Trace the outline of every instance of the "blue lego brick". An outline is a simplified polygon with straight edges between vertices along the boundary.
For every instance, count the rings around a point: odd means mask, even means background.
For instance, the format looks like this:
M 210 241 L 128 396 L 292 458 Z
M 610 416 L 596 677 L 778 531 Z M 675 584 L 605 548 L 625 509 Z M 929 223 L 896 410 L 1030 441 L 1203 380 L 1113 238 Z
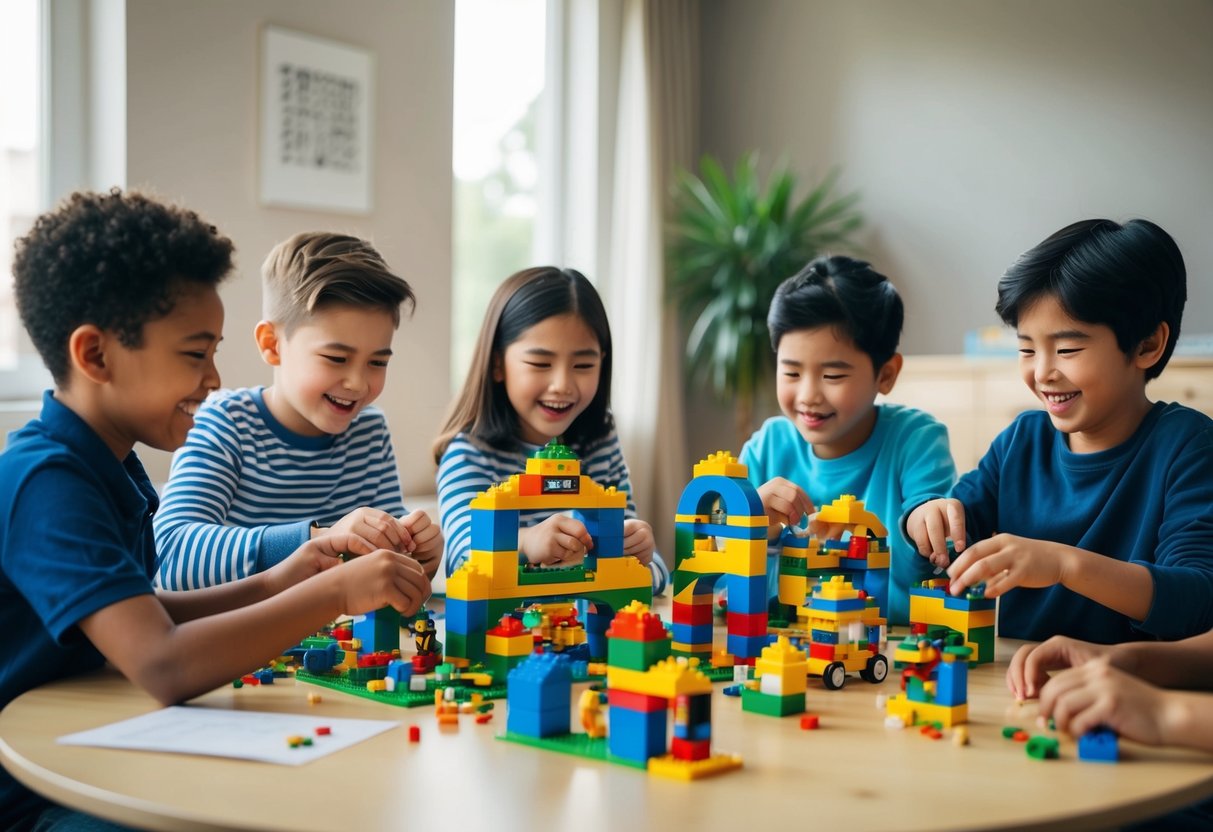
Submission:
M 809 549 L 810 538 L 798 536 L 792 532 L 790 528 L 785 528 L 779 539 L 779 544 L 782 549 Z
M 710 506 L 712 499 L 703 499 L 717 494 L 720 498 L 721 507 L 728 515 L 751 516 L 763 515 L 765 511 L 755 488 L 746 479 L 726 477 L 722 475 L 707 475 L 693 478 L 682 493 L 677 508 L 677 514 L 688 515 L 706 513 L 706 509 L 700 512 L 701 503 Z
M 834 600 L 821 598 L 814 596 L 811 601 L 811 606 L 813 610 L 818 611 L 837 612 L 862 610 L 867 606 L 866 599 L 860 598 Z
M 1118 762 L 1118 735 L 1108 727 L 1101 727 L 1088 732 L 1078 739 L 1078 758 L 1085 761 L 1106 762 Z
M 948 610 L 953 610 L 965 612 L 972 612 L 995 609 L 997 599 L 954 597 L 949 594 L 944 596 L 944 608 Z
M 608 654 L 608 646 L 605 633 L 614 617 L 615 612 L 606 607 L 604 611 L 597 611 L 602 606 L 596 604 L 594 609 L 590 609 L 588 605 L 583 609 L 579 605 L 579 610 L 585 631 L 587 648 L 592 659 L 604 659 Z
M 835 645 L 839 643 L 839 633 L 817 629 L 810 630 L 810 636 L 813 643 L 827 644 L 831 644 Z
M 673 737 L 680 739 L 691 741 L 711 740 L 711 723 L 709 721 L 686 725 L 681 725 L 676 723 L 673 728 Z
M 386 678 L 392 678 L 398 683 L 408 684 L 413 674 L 413 667 L 411 662 L 399 660 L 393 660 L 387 664 Z
M 516 510 L 505 510 L 471 509 L 471 546 L 473 550 L 488 551 L 510 551 L 518 549 L 518 533 L 520 512 Z
M 594 543 L 592 551 L 595 558 L 617 558 L 622 557 L 624 553 L 623 542 L 623 537 L 615 535 L 599 535 L 593 537 Z
M 683 644 L 707 644 L 713 641 L 713 627 L 711 623 L 699 625 L 676 623 L 672 623 L 671 630 L 673 641 Z
M 273 669 L 266 668 L 257 671 L 253 674 L 260 684 L 266 685 L 273 684 L 274 680 Z
M 889 603 L 890 571 L 886 568 L 880 569 L 871 569 L 861 572 L 855 573 L 852 579 L 856 586 L 861 589 L 869 596 L 877 600 L 881 616 L 887 618 Z
M 940 705 L 951 706 L 961 705 L 967 703 L 967 681 L 968 663 L 963 661 L 943 662 L 936 666 L 936 681 L 935 702 Z
M 726 650 L 734 656 L 747 658 L 759 656 L 763 648 L 770 644 L 770 638 L 766 636 L 740 636 L 729 634 L 726 640 Z
M 727 594 L 727 605 L 730 612 L 745 614 L 755 614 L 767 611 L 767 579 L 766 575 L 747 577 L 748 576 L 726 575 L 724 583 Z
M 507 731 L 534 737 L 544 737 L 561 735 L 570 733 L 570 711 L 567 707 L 562 711 L 558 709 L 532 710 L 510 707 L 507 716 Z
M 609 719 L 608 749 L 611 754 L 626 759 L 643 762 L 651 757 L 663 754 L 666 750 L 666 709 L 649 712 L 635 711 L 615 705 L 610 708 Z
M 319 675 L 328 672 L 340 659 L 344 652 L 340 650 L 334 641 L 322 648 L 309 648 L 303 655 L 303 666 L 306 671 L 315 675 Z
M 446 599 L 446 628 L 449 633 L 469 634 L 475 632 L 482 632 L 488 629 L 488 600 L 473 601 L 451 598 Z
M 569 711 L 572 677 L 570 658 L 561 654 L 545 653 L 537 654 L 533 653 L 509 672 L 507 682 L 507 698 L 512 710 L 515 705 L 522 710 L 542 710 L 557 708 Z

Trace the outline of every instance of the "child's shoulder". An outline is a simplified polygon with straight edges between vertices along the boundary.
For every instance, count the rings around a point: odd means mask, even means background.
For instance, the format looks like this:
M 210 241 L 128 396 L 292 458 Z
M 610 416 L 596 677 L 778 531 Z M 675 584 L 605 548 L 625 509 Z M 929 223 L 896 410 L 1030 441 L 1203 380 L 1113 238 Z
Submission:
M 1157 415 L 1154 432 L 1160 436 L 1182 445 L 1195 441 L 1199 447 L 1213 447 L 1213 418 L 1202 412 L 1178 403 L 1159 403 L 1153 405 Z
M 890 403 L 877 404 L 880 421 L 892 432 L 904 434 L 920 430 L 933 428 L 946 429 L 942 422 L 927 411 L 905 405 Z

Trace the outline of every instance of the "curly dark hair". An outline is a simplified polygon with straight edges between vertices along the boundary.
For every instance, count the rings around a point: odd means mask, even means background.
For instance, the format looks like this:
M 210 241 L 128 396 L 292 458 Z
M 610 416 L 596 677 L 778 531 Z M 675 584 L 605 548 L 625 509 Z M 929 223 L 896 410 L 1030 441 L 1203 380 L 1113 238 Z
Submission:
M 17 242 L 13 269 L 16 301 L 22 322 L 58 386 L 67 383 L 69 367 L 68 342 L 72 331 L 88 322 L 117 334 L 124 347 L 141 347 L 143 324 L 170 313 L 182 289 L 188 286 L 216 286 L 232 270 L 233 243 L 192 211 L 167 205 L 141 193 L 113 189 L 107 193 L 75 192 L 54 210 L 40 216 L 29 233 Z

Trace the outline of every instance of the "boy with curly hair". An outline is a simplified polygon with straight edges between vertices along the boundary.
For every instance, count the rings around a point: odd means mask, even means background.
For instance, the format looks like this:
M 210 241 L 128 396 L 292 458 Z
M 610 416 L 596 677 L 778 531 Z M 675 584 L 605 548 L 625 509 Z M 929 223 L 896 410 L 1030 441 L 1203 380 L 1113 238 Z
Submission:
M 273 385 L 222 391 L 209 397 L 197 414 L 195 427 L 174 459 L 160 512 L 155 519 L 159 584 L 170 589 L 199 588 L 242 578 L 273 567 L 309 538 L 328 533 L 357 533 L 377 546 L 413 555 L 433 577 L 444 547 L 440 528 L 421 510 L 406 515 L 391 437 L 382 411 L 371 406 L 383 390 L 402 305 L 416 303 L 408 282 L 393 273 L 371 243 L 348 234 L 304 231 L 276 245 L 262 265 L 263 317 L 253 332 L 263 360 L 273 368 Z
M 375 547 L 354 532 L 311 540 L 274 568 L 242 581 L 185 593 L 154 590 L 155 552 L 151 523 L 159 499 L 132 447 L 138 442 L 169 451 L 182 444 L 203 398 L 220 384 L 214 361 L 225 315 L 216 287 L 231 269 L 232 243 L 194 213 L 161 204 L 147 197 L 115 190 L 105 194 L 77 193 L 40 220 L 18 244 L 14 268 L 16 298 L 22 320 L 53 377 L 55 388 L 44 395 L 41 416 L 12 434 L 0 459 L 0 646 L 0 708 L 22 693 L 49 681 L 99 668 L 107 661 L 163 704 L 182 702 L 242 675 L 343 613 L 364 613 L 386 605 L 413 614 L 429 594 L 429 581 L 415 559 Z M 46 802 L 0 771 L 0 828 L 105 828 L 105 824 Z M 342 565 L 338 553 L 362 554 Z

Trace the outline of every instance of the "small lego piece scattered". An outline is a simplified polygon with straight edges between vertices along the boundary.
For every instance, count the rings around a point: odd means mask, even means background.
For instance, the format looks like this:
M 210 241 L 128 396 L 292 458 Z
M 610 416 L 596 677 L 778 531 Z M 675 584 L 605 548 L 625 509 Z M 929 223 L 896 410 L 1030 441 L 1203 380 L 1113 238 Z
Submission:
M 920 733 L 934 740 L 939 740 L 942 736 L 942 732 L 933 723 L 928 723 L 921 726 Z
M 315 730 L 316 735 L 320 736 L 331 735 L 332 731 L 330 726 L 317 726 Z
M 408 736 L 409 742 L 415 743 L 420 741 L 420 730 L 419 726 L 413 725 L 408 728 Z
M 1078 756 L 1080 760 L 1087 761 L 1114 763 L 1118 761 L 1118 735 L 1112 730 L 1104 725 L 1085 734 L 1078 739 Z
M 243 687 L 244 683 L 241 679 L 235 679 L 232 684 L 233 688 L 237 688 L 238 689 Z
M 905 721 L 901 717 L 894 715 L 888 715 L 883 722 L 886 729 L 892 729 L 901 730 L 906 727 Z
M 307 695 L 307 700 L 308 704 L 313 706 L 322 702 L 322 698 L 318 693 L 309 692 Z
M 1006 739 L 1012 739 L 1016 733 L 1020 732 L 1023 730 L 1016 726 L 1004 726 L 1002 729 L 1002 736 Z
M 961 725 L 953 729 L 952 738 L 953 744 L 957 746 L 964 746 L 969 744 L 969 735 L 967 726 Z
M 289 735 L 286 741 L 291 748 L 299 748 L 303 743 L 303 737 L 298 735 Z
M 819 716 L 814 714 L 806 714 L 801 716 L 800 723 L 800 728 L 803 730 L 815 730 L 819 728 Z
M 479 714 L 475 718 L 475 722 L 478 724 L 486 724 L 492 719 L 493 715 L 491 712 L 487 712 Z
M 877 693 L 875 699 L 875 706 L 877 710 L 884 710 L 886 707 L 888 699 L 888 695 L 883 693 Z

